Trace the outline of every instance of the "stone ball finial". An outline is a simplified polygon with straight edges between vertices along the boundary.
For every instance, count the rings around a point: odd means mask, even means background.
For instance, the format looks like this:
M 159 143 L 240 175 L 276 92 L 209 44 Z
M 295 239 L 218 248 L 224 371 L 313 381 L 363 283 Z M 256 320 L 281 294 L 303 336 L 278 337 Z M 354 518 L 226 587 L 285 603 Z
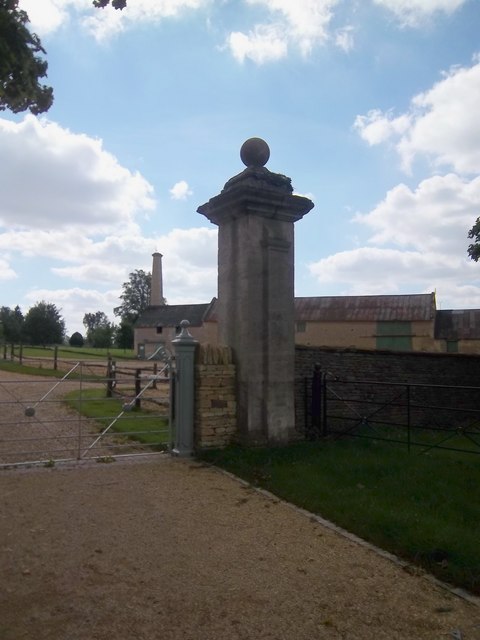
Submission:
M 270 155 L 270 150 L 268 145 L 262 138 L 254 137 L 245 141 L 242 146 L 240 152 L 240 156 L 243 163 L 248 167 L 263 167 L 268 162 Z

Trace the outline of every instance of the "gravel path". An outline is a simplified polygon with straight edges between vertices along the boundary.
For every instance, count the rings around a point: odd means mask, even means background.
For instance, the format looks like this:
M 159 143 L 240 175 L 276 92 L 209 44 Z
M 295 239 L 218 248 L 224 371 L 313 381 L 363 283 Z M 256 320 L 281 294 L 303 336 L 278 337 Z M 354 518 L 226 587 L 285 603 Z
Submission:
M 0 471 L 0 640 L 188 640 L 269 639 L 282 640 L 345 639 L 406 640 L 480 640 L 480 608 L 429 582 L 424 576 L 412 575 L 374 552 L 339 535 L 283 503 L 264 496 L 216 470 L 191 462 L 160 456 L 133 461 L 63 467 Z

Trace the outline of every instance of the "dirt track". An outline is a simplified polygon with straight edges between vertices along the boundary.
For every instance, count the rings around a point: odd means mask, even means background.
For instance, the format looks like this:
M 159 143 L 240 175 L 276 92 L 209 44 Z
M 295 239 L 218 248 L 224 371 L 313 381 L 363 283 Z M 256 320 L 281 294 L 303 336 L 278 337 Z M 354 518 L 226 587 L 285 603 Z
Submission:
M 0 543 L 1 553 L 0 640 L 47 640 L 262 639 L 394 639 L 403 640 L 480 639 L 480 609 L 422 578 L 411 574 L 371 551 L 344 538 L 284 504 L 264 496 L 211 468 L 165 457 L 134 462 L 92 463 L 81 467 L 0 471 Z

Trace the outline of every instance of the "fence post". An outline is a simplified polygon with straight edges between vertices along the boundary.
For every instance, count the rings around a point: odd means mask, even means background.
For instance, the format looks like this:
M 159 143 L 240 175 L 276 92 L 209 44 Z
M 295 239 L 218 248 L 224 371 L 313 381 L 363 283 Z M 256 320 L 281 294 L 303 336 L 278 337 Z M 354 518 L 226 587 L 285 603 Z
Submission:
M 107 365 L 107 391 L 106 396 L 107 398 L 111 398 L 113 393 L 113 372 L 112 361 L 111 356 L 108 356 Z
M 310 439 L 317 439 L 321 433 L 322 419 L 322 372 L 320 364 L 316 363 L 314 366 L 311 394 L 311 429 L 309 435 L 308 433 Z
M 11 343 L 10 348 L 10 360 L 13 361 L 14 361 L 15 354 L 14 353 L 14 345 L 15 344 Z
M 156 379 L 158 371 L 158 363 L 156 362 L 154 362 L 153 367 L 153 373 L 154 379 L 152 384 L 152 388 L 155 389 L 157 389 L 157 379 Z
M 20 344 L 19 353 L 19 364 L 22 365 L 23 363 L 23 344 Z
M 54 370 L 57 370 L 58 368 L 58 347 L 59 346 L 55 345 L 54 350 Z
M 140 409 L 141 407 L 141 399 L 140 399 L 139 395 L 141 391 L 141 369 L 136 369 L 135 376 L 135 409 Z
M 6 360 L 7 358 L 7 343 L 4 343 L 3 348 L 3 359 Z
M 174 446 L 172 453 L 178 456 L 189 456 L 193 454 L 194 444 L 194 370 L 195 350 L 198 343 L 188 331 L 189 320 L 182 320 L 180 333 L 172 342 L 175 352 L 176 371 L 175 400 L 175 417 L 173 425 L 173 442 Z

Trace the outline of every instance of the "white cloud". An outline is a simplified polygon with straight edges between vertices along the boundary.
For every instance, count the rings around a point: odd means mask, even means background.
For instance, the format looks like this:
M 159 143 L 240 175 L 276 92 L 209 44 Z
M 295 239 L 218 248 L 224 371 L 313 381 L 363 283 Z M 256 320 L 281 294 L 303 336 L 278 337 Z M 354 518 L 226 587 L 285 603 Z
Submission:
M 361 136 L 370 146 L 382 143 L 396 135 L 401 135 L 406 132 L 411 125 L 411 119 L 409 115 L 403 115 L 395 118 L 391 117 L 391 111 L 384 115 L 379 109 L 372 109 L 365 115 L 359 115 L 355 118 L 354 127 L 359 132 Z
M 425 19 L 438 12 L 442 12 L 448 15 L 453 13 L 464 4 L 467 0 L 373 0 L 376 5 L 386 8 L 399 20 L 402 25 L 414 27 L 420 25 Z
M 5 281 L 14 279 L 18 277 L 15 271 L 11 268 L 10 263 L 7 257 L 3 256 L 0 259 L 0 281 Z
M 135 0 L 128 3 L 128 8 L 122 11 L 108 7 L 104 9 L 94 9 L 91 0 L 20 0 L 20 6 L 27 11 L 31 21 L 32 29 L 42 35 L 52 32 L 69 20 L 71 16 L 93 35 L 98 40 L 103 40 L 116 34 L 136 24 L 151 24 L 167 18 L 174 18 L 185 12 L 199 10 L 209 5 L 213 0 Z
M 257 25 L 254 29 L 247 34 L 239 32 L 234 32 L 229 35 L 227 41 L 227 45 L 235 59 L 242 64 L 247 58 L 258 64 L 279 60 L 286 57 L 288 50 L 287 39 L 282 29 L 274 25 Z
M 256 24 L 247 34 L 240 32 L 232 32 L 227 39 L 227 45 L 235 58 L 241 62 L 248 58 L 258 64 L 277 60 L 286 56 L 290 46 L 298 48 L 303 56 L 307 56 L 316 45 L 326 43 L 329 39 L 328 27 L 333 16 L 333 8 L 337 5 L 339 0 L 285 0 L 247 0 L 247 4 L 261 6 L 266 10 L 270 20 L 266 23 Z M 347 46 L 346 31 L 343 38 L 343 45 Z
M 188 184 L 185 180 L 182 180 L 176 183 L 169 191 L 171 195 L 171 199 L 176 200 L 186 200 L 189 195 L 190 197 L 193 193 Z
M 335 44 L 346 53 L 350 52 L 354 47 L 354 37 L 353 35 L 354 31 L 354 27 L 350 26 L 346 26 L 336 30 L 335 35 Z
M 330 256 L 310 265 L 310 272 L 323 284 L 333 284 L 341 288 L 344 294 L 414 293 L 433 291 L 437 289 L 444 303 L 444 308 L 463 306 L 468 308 L 480 303 L 480 277 L 478 266 L 467 259 L 467 232 L 474 222 L 480 209 L 480 177 L 469 182 L 453 174 L 445 176 L 436 176 L 422 181 L 414 191 L 402 184 L 389 191 L 383 201 L 367 214 L 356 214 L 354 221 L 365 226 L 372 231 L 368 247 L 362 247 Z M 465 302 L 466 291 L 471 298 Z
M 42 300 L 55 304 L 65 322 L 68 336 L 77 331 L 85 335 L 85 328 L 82 323 L 85 313 L 103 311 L 111 321 L 119 321 L 113 317 L 113 308 L 119 304 L 120 287 L 118 290 L 102 292 L 92 289 L 70 288 L 72 289 L 58 289 L 36 288 L 29 291 L 25 297 L 31 306 Z
M 86 285 L 69 288 L 59 288 L 33 287 L 24 297 L 32 305 L 43 299 L 53 303 L 62 310 L 69 335 L 75 331 L 85 332 L 81 323 L 85 313 L 100 310 L 114 321 L 113 308 L 119 305 L 122 283 L 128 280 L 128 274 L 136 269 L 151 270 L 152 262 L 152 253 L 158 249 L 163 253 L 164 294 L 170 304 L 209 302 L 217 293 L 217 230 L 203 227 L 186 229 L 174 229 L 164 235 L 146 238 L 140 234 L 108 237 L 97 242 L 87 239 L 77 248 L 60 235 L 50 240 L 44 254 L 45 243 L 41 243 L 32 257 L 52 257 L 54 244 L 62 243 L 59 248 L 69 246 L 73 250 L 68 252 L 57 250 L 55 257 L 63 266 L 52 267 L 51 271 L 57 276 Z
M 363 139 L 372 145 L 392 140 L 401 158 L 403 169 L 409 171 L 415 158 L 419 156 L 427 157 L 435 168 L 448 167 L 460 173 L 473 174 L 480 172 L 480 120 L 478 116 L 478 106 L 480 102 L 480 63 L 477 57 L 471 67 L 454 67 L 437 83 L 429 90 L 414 97 L 407 113 L 394 117 L 392 112 L 383 113 L 379 110 L 372 110 L 365 116 L 357 116 L 354 125 Z
M 120 165 L 113 155 L 104 150 L 101 140 L 91 138 L 83 134 L 75 134 L 52 122 L 29 115 L 17 123 L 0 118 L 0 145 L 3 161 L 0 176 L 0 228 L 7 226 L 19 229 L 50 229 L 81 228 L 91 232 L 131 223 L 138 212 L 154 209 L 153 188 L 139 173 L 133 173 Z
M 366 226 L 374 232 L 369 243 L 378 245 L 391 244 L 400 247 L 410 247 L 422 252 L 437 252 L 439 256 L 445 255 L 465 257 L 467 243 L 466 238 L 467 231 L 471 227 L 480 211 L 480 176 L 469 182 L 454 174 L 443 176 L 435 176 L 422 181 L 414 191 L 401 183 L 387 193 L 385 199 L 368 214 L 355 216 L 355 220 Z

